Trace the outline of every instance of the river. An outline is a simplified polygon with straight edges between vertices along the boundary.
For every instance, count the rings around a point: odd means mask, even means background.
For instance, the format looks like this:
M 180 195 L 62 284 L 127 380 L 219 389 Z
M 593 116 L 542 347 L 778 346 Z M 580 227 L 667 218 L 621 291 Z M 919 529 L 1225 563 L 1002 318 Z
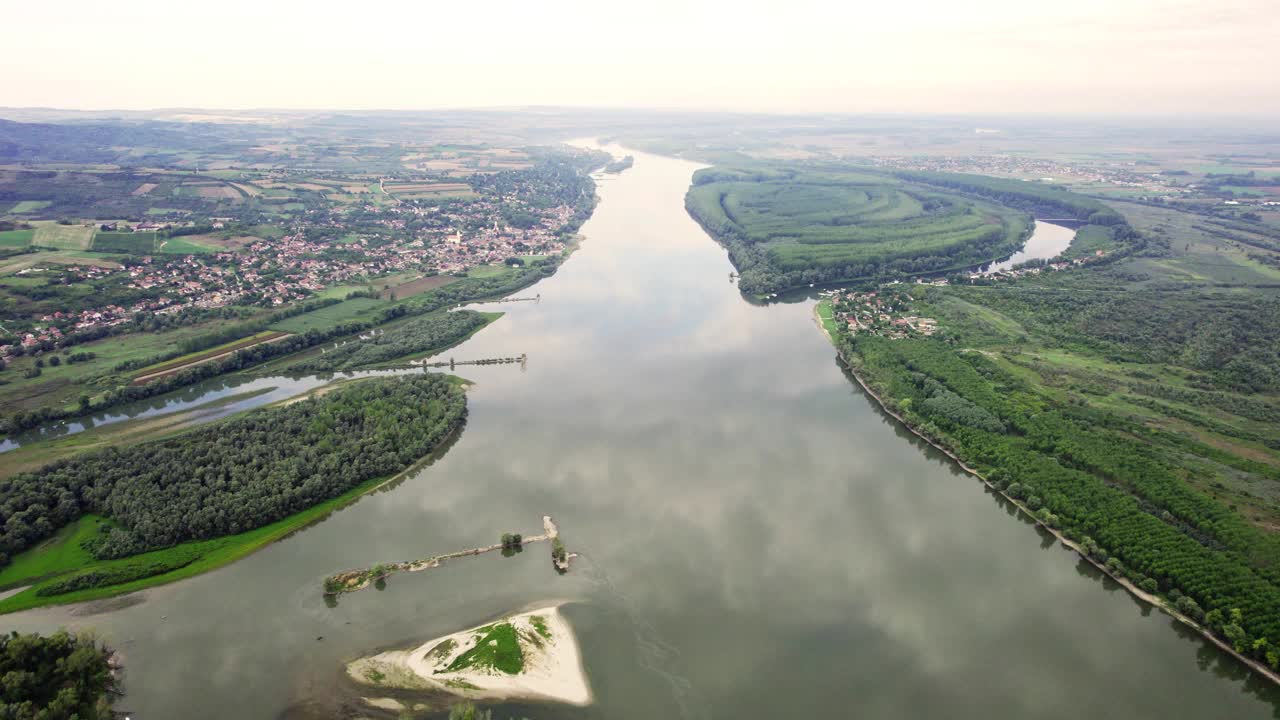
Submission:
M 1065 226 L 1041 220 L 1035 220 L 1033 228 L 1033 232 L 1021 249 L 1006 260 L 983 267 L 981 271 L 985 273 L 993 273 L 1012 269 L 1018 265 L 1033 260 L 1050 260 L 1065 252 L 1076 234 L 1076 230 Z
M 812 300 L 756 306 L 738 295 L 725 253 L 685 213 L 682 200 L 695 164 L 612 147 L 635 158 L 634 168 L 599 181 L 601 205 L 583 229 L 585 244 L 557 274 L 535 286 L 542 302 L 498 305 L 507 315 L 450 353 L 458 358 L 529 354 L 529 364 L 464 368 L 471 380 L 469 422 L 454 446 L 437 462 L 273 546 L 218 571 L 93 609 L 52 608 L 4 617 L 4 628 L 47 631 L 61 625 L 95 628 L 125 655 L 127 696 L 117 705 L 139 719 L 333 717 L 344 698 L 340 663 L 373 650 L 440 636 L 533 603 L 566 598 L 597 703 L 583 710 L 550 705 L 498 707 L 498 718 L 879 718 L 1274 717 L 1280 696 L 1214 647 L 1135 601 L 889 419 L 847 378 L 811 316 Z M 555 516 L 568 549 L 582 553 L 570 573 L 560 577 L 537 547 L 510 559 L 491 554 L 392 579 L 384 590 L 350 594 L 328 608 L 319 591 L 328 572 L 489 544 L 508 531 L 536 532 L 543 514 Z

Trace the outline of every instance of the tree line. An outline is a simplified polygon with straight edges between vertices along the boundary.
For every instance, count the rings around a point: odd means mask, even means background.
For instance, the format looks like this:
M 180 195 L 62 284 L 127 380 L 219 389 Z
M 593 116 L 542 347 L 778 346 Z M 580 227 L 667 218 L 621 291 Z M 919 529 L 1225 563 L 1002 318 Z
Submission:
M 1164 455 L 1141 439 L 1147 431 L 1131 420 L 1087 406 L 1047 403 L 1032 388 L 979 353 L 958 353 L 942 338 L 894 340 L 838 333 L 843 356 L 856 359 L 860 371 L 890 405 L 921 433 L 950 447 L 965 463 L 980 470 L 995 484 L 1039 514 L 1038 518 L 1084 545 L 1088 554 L 1149 592 L 1163 594 L 1244 652 L 1280 669 L 1280 541 L 1252 527 L 1222 503 L 1188 485 Z
M 363 380 L 319 398 L 256 411 L 167 440 L 91 452 L 0 481 L 0 565 L 88 512 L 111 518 L 113 526 L 89 543 L 89 551 L 99 560 L 124 557 L 185 542 L 244 532 L 270 523 L 337 496 L 369 480 L 398 473 L 435 449 L 464 422 L 465 394 L 444 375 L 426 374 Z
M 47 636 L 13 633 L 0 636 L 0 716 L 6 720 L 110 720 L 113 716 L 110 705 L 119 691 L 110 663 L 111 652 L 90 634 L 61 631 Z
M 457 342 L 488 323 L 486 316 L 476 311 L 463 310 L 421 316 L 407 321 L 368 339 L 350 342 L 293 365 L 291 369 L 302 371 L 337 371 L 381 363 L 443 347 Z

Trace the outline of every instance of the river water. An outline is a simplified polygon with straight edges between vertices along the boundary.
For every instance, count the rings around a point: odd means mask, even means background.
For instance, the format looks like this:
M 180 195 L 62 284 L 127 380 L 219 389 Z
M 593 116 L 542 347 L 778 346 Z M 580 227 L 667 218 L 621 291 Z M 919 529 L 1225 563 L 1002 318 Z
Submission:
M 56 608 L 3 617 L 4 628 L 47 631 L 61 625 L 95 628 L 125 654 L 127 695 L 118 706 L 139 718 L 342 717 L 340 663 L 375 649 L 423 641 L 541 601 L 568 599 L 565 614 L 577 629 L 596 704 L 583 710 L 547 705 L 499 707 L 494 717 L 647 719 L 656 718 L 1263 718 L 1276 716 L 1280 697 L 1232 660 L 1103 579 L 881 413 L 845 375 L 811 315 L 812 301 L 753 306 L 731 285 L 726 254 L 684 213 L 682 200 L 695 164 L 627 150 L 636 165 L 600 182 L 601 205 L 583 230 L 587 241 L 557 275 L 538 284 L 541 302 L 498 305 L 508 315 L 449 353 L 459 358 L 529 354 L 529 365 L 471 367 L 460 373 L 472 380 L 469 424 L 444 456 L 401 482 L 233 565 L 96 610 Z M 512 558 L 490 555 L 456 561 L 325 605 L 319 585 L 328 572 L 494 543 L 503 531 L 537 532 L 544 513 L 556 517 L 568 549 L 582 553 L 569 575 L 556 575 L 541 545 Z
M 1074 238 L 1076 231 L 1071 228 L 1041 220 L 1035 220 L 1033 232 L 1023 247 L 1009 258 L 982 268 L 982 272 L 991 273 L 1013 269 L 1017 265 L 1032 260 L 1050 260 L 1065 252 Z

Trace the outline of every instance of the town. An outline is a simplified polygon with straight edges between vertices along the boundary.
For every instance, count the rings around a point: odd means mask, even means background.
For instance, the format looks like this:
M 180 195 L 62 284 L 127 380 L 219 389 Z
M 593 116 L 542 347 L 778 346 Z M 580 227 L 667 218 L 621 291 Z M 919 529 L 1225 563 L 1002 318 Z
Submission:
M 243 235 L 249 242 L 210 253 L 104 255 L 102 260 L 83 264 L 36 263 L 13 274 L 23 285 L 9 291 L 33 297 L 72 290 L 79 284 L 90 284 L 100 305 L 87 299 L 48 313 L 0 318 L 9 341 L 0 336 L 0 359 L 33 348 L 51 349 L 63 345 L 68 337 L 141 321 L 153 316 L 174 316 L 231 307 L 278 308 L 333 290 L 370 291 L 375 280 L 391 277 L 409 280 L 435 276 L 462 276 L 482 266 L 520 265 L 563 253 L 570 245 L 587 196 L 578 176 L 550 174 L 563 180 L 567 187 L 546 187 L 548 173 L 535 169 L 506 171 L 499 187 L 481 188 L 481 194 L 426 202 L 415 200 L 330 205 L 311 210 L 295 219 L 280 238 L 257 238 L 235 227 L 233 218 L 213 217 L 208 228 L 227 236 Z M 195 221 L 142 221 L 116 221 L 102 227 L 113 235 L 189 237 Z M 394 299 L 394 286 L 385 297 Z

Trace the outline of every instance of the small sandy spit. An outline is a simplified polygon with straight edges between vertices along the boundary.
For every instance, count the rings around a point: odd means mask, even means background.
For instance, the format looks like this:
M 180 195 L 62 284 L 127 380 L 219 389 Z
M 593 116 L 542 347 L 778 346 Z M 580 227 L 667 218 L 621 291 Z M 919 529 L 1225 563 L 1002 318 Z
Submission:
M 517 699 L 558 702 L 579 706 L 591 705 L 593 698 L 582 663 L 580 650 L 572 628 L 556 604 L 502 618 L 489 623 L 432 640 L 412 649 L 390 651 L 354 661 L 347 666 L 347 674 L 358 683 L 387 688 L 438 690 L 475 700 L 498 700 Z M 482 635 L 481 629 L 508 622 L 517 632 L 524 664 L 520 672 L 511 674 L 489 667 L 468 667 L 452 672 L 447 670 L 457 657 L 471 649 Z

